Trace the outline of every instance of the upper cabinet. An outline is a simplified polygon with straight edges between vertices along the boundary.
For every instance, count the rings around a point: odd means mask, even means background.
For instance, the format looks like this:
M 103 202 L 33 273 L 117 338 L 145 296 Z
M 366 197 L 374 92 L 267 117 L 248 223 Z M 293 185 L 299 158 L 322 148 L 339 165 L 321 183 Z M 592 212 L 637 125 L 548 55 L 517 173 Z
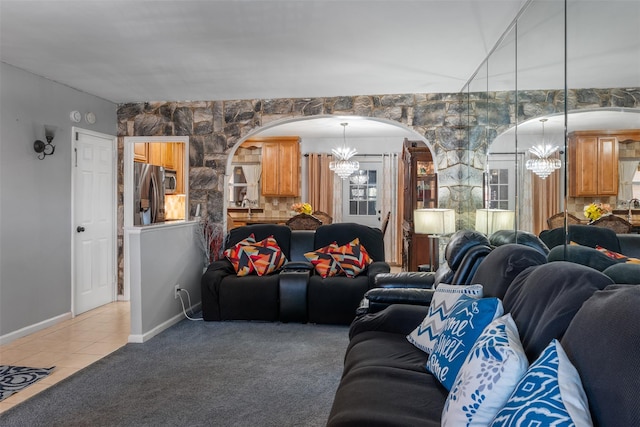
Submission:
M 134 162 L 138 162 L 147 163 L 148 157 L 148 145 L 150 144 L 146 143 L 142 142 L 143 143 L 134 143 Z
M 569 163 L 570 167 L 569 188 L 569 197 L 598 196 L 608 196 L 617 195 L 618 191 L 618 138 L 615 132 L 599 131 L 577 131 L 569 134 Z
M 263 196 L 271 196 L 296 197 L 300 195 L 300 152 L 299 137 L 266 137 L 260 139 L 262 150 L 262 173 L 261 180 Z M 258 142 L 252 138 L 251 143 Z

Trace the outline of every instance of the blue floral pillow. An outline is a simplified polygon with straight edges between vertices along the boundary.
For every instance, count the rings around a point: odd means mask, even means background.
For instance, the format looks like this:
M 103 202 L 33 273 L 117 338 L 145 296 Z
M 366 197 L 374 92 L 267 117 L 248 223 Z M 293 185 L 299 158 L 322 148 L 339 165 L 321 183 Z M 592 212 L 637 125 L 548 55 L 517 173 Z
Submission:
M 530 425 L 561 426 L 593 426 L 585 393 L 578 373 L 566 355 L 559 342 L 554 339 L 546 348 L 535 362 L 531 364 L 525 375 L 520 381 L 504 407 L 496 416 L 491 425 L 500 427 Z
M 487 426 L 506 403 L 509 397 L 528 368 L 528 361 L 519 338 L 517 327 L 509 313 L 496 319 L 487 326 L 476 342 L 468 355 L 457 376 L 445 403 L 441 423 L 442 427 L 453 426 Z
M 494 298 L 474 299 L 464 295 L 459 298 L 451 313 L 447 318 L 443 330 L 439 336 L 433 351 L 428 358 L 426 367 L 449 391 L 459 371 L 469 352 L 486 326 L 496 318 L 502 316 L 503 310 L 501 300 Z

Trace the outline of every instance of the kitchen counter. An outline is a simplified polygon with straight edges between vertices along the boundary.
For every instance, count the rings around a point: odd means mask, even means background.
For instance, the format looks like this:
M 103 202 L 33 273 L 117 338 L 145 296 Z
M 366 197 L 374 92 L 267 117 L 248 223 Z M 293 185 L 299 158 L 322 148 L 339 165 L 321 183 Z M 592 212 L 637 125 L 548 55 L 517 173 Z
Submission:
M 291 217 L 279 217 L 263 216 L 258 214 L 254 214 L 250 216 L 246 214 L 241 215 L 232 215 L 232 217 L 236 226 L 244 225 L 259 224 L 285 224 Z

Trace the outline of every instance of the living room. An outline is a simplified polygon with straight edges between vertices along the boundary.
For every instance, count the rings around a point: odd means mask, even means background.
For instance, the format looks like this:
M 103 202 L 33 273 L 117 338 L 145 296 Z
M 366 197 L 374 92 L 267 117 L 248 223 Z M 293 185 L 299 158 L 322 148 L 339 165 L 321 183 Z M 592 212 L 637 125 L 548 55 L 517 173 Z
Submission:
M 484 135 L 496 136 L 522 120 L 534 120 L 545 115 L 565 112 L 565 97 L 571 100 L 566 109 L 638 109 L 637 27 L 633 22 L 607 30 L 624 33 L 616 39 L 616 47 L 597 45 L 592 53 L 571 51 L 576 34 L 568 34 L 568 73 L 564 73 L 565 51 L 556 52 L 536 36 L 528 39 L 525 24 L 516 46 L 513 42 L 514 33 L 507 34 L 496 51 L 509 58 L 502 71 L 493 69 L 491 61 L 479 67 L 489 49 L 471 64 L 471 70 L 456 81 L 454 90 L 441 91 L 425 85 L 409 90 L 405 86 L 378 96 L 366 87 L 343 93 L 317 91 L 310 95 L 214 95 L 198 102 L 186 99 L 202 99 L 191 94 L 178 98 L 133 97 L 123 101 L 112 101 L 101 92 L 81 91 L 31 73 L 4 60 L 2 64 L 2 171 L 2 280 L 0 284 L 0 344 L 74 316 L 71 282 L 74 275 L 72 257 L 72 188 L 69 176 L 73 166 L 72 125 L 120 138 L 136 136 L 135 124 L 144 117 L 164 117 L 162 123 L 170 125 L 148 136 L 175 136 L 165 129 L 177 129 L 175 117 L 166 118 L 167 110 L 188 112 L 196 125 L 203 112 L 211 114 L 210 134 L 181 134 L 190 138 L 189 215 L 194 216 L 197 206 L 215 223 L 224 225 L 226 205 L 219 183 L 225 175 L 230 150 L 276 121 L 307 117 L 310 106 L 321 105 L 314 115 L 377 117 L 403 126 L 428 142 L 438 160 L 440 193 L 439 206 L 457 210 L 459 228 L 473 227 L 475 210 L 482 206 L 482 173 L 490 141 Z M 174 273 L 176 254 L 185 250 L 195 258 L 199 252 L 194 239 L 184 245 L 165 252 L 153 239 L 155 263 L 139 266 L 142 271 L 153 271 L 153 275 L 141 276 L 137 287 L 129 286 L 132 309 L 132 335 L 143 342 L 181 317 L 182 309 L 170 293 L 177 279 L 199 301 L 200 258 L 187 273 L 166 283 L 158 279 Z M 513 116 L 516 103 L 494 103 L 494 107 L 467 114 L 472 94 L 481 93 L 502 100 L 502 95 L 515 91 L 522 97 L 516 106 L 526 112 L 516 120 Z M 31 146 L 34 140 L 44 138 L 44 123 L 57 125 L 55 153 L 39 161 Z M 119 256 L 113 282 L 125 284 L 124 228 L 120 225 L 115 232 Z M 631 2 L 619 2 L 633 10 L 622 14 L 612 7 L 595 21 L 633 19 L 638 15 Z M 502 24 L 486 43 L 493 47 L 525 1 L 512 8 L 510 17 L 500 16 Z M 192 235 L 193 228 L 168 230 L 163 245 L 169 246 Z M 93 112 L 97 121 L 72 123 L 69 118 L 70 111 Z M 612 51 L 623 51 L 627 62 L 611 70 L 606 59 Z M 533 83 L 533 78 L 547 77 L 547 70 L 556 81 L 542 85 Z M 544 44 L 545 54 L 526 55 L 536 43 Z M 578 80 L 580 70 L 601 81 Z M 552 70 L 530 66 L 530 62 L 551 64 Z M 564 27 L 552 31 L 562 43 Z M 122 165 L 124 146 L 119 144 L 118 165 Z M 280 111 L 268 107 L 285 104 L 291 107 Z M 115 197 L 120 205 L 123 192 L 119 186 Z M 473 123 L 469 133 L 459 127 L 466 123 Z M 569 2 L 570 9 L 579 7 L 577 2 Z M 613 72 L 630 73 L 631 79 Z M 501 76 L 499 83 L 488 77 Z M 595 29 L 594 21 L 585 27 Z M 151 299 L 162 294 L 161 301 Z

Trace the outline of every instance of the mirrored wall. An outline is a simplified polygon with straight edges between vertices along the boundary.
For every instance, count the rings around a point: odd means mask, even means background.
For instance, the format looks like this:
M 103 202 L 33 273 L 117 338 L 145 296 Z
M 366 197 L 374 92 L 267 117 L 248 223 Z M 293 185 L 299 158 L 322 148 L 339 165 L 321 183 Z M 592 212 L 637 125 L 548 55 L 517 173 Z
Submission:
M 640 128 L 640 28 L 637 24 L 640 14 L 640 2 L 617 0 L 602 2 L 532 0 L 527 3 L 511 26 L 465 87 L 469 156 L 467 180 L 474 193 L 466 212 L 461 214 L 464 226 L 489 233 L 501 228 L 527 231 L 536 234 L 550 227 L 549 219 L 555 214 L 570 213 L 586 224 L 590 220 L 584 216 L 584 207 L 592 203 L 606 205 L 613 211 L 624 206 L 633 195 L 633 185 L 618 191 L 634 172 L 633 167 L 640 158 L 639 142 L 631 130 Z M 601 158 L 588 168 L 576 161 L 585 155 L 576 151 L 571 142 L 583 131 L 592 131 L 605 136 L 617 135 L 609 160 L 611 166 L 598 170 Z M 548 160 L 540 163 L 540 156 Z

